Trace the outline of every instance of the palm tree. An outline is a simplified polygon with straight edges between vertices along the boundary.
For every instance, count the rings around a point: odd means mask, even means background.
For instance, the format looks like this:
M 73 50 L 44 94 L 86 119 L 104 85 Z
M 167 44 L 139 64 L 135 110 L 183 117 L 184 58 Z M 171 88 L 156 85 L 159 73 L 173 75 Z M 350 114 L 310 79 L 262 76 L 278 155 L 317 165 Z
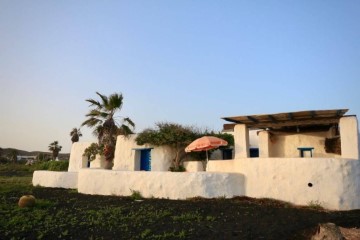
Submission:
M 58 145 L 58 141 L 56 141 L 52 142 L 48 147 L 50 152 L 51 150 L 53 158 L 55 161 L 56 159 L 58 156 L 58 155 L 62 148 L 62 146 Z
M 71 132 L 70 133 L 72 143 L 77 142 L 79 141 L 79 137 L 83 136 L 82 135 L 81 130 L 80 132 L 80 128 L 73 128 Z
M 98 137 L 99 145 L 104 145 L 104 155 L 106 160 L 110 162 L 113 160 L 114 156 L 117 135 L 124 135 L 126 136 L 133 133 L 133 130 L 135 126 L 134 122 L 130 118 L 126 117 L 115 117 L 116 111 L 120 111 L 123 105 L 123 94 L 114 93 L 109 96 L 105 96 L 96 91 L 96 94 L 100 97 L 101 101 L 99 101 L 92 99 L 85 100 L 90 103 L 90 107 L 93 107 L 86 116 L 88 119 L 83 122 L 81 126 L 87 126 L 95 129 L 93 133 Z

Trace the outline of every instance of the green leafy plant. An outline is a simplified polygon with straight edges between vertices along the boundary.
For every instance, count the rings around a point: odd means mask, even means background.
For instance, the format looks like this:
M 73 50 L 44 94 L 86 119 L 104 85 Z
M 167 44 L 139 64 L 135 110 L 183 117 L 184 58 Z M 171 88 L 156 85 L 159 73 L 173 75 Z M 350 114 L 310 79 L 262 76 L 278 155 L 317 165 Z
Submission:
M 170 167 L 169 170 L 169 171 L 176 172 L 185 172 L 186 170 L 186 169 L 183 165 L 179 165 L 181 166 L 178 166 L 178 168 L 174 167 Z
M 319 210 L 324 209 L 324 208 L 321 203 L 321 202 L 317 200 L 315 201 L 310 201 L 308 202 L 308 206 L 313 209 Z
M 167 146 L 171 147 L 174 151 L 174 156 L 172 160 L 173 164 L 173 170 L 177 170 L 181 166 L 186 155 L 185 151 L 185 147 L 189 144 L 199 136 L 199 130 L 193 127 L 180 125 L 180 124 L 164 122 L 159 122 L 161 123 L 156 123 L 156 127 L 153 129 L 149 128 L 139 133 L 135 141 L 140 145 L 147 144 L 151 144 L 157 146 Z
M 231 134 L 215 133 L 214 131 L 202 130 L 198 128 L 191 126 L 184 126 L 176 123 L 164 122 L 160 122 L 155 124 L 155 128 L 150 128 L 146 129 L 139 133 L 135 140 L 138 145 L 150 144 L 156 146 L 168 146 L 173 149 L 174 153 L 172 160 L 173 166 L 168 170 L 173 171 L 184 171 L 183 162 L 187 154 L 185 151 L 185 147 L 189 144 L 196 139 L 206 135 L 215 136 L 223 139 L 227 141 L 229 146 L 234 146 L 234 139 Z M 206 160 L 206 152 L 193 152 L 188 154 L 195 159 Z M 208 152 L 211 154 L 212 150 Z
M 47 162 L 39 162 L 32 165 L 31 168 L 33 171 L 37 170 L 41 170 L 58 171 L 68 171 L 69 161 L 49 161 Z
M 134 200 L 142 200 L 143 198 L 142 193 L 141 195 L 140 191 L 130 189 L 131 193 L 132 191 L 131 198 Z
M 90 161 L 91 161 L 95 160 L 97 155 L 103 155 L 104 153 L 104 149 L 103 145 L 99 145 L 98 143 L 92 143 L 91 145 L 84 150 L 83 156 L 87 156 Z

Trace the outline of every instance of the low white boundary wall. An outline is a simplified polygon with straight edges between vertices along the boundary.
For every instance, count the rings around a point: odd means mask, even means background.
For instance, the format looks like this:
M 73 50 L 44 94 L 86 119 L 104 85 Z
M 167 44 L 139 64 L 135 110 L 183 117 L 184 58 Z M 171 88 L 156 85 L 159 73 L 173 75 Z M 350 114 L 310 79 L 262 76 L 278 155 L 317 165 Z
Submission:
M 184 166 L 186 170 L 186 172 L 200 172 L 204 171 L 204 163 L 201 161 L 185 161 L 184 164 Z
M 47 171 L 34 171 L 33 175 L 32 184 L 35 186 L 39 185 L 40 186 L 44 187 L 61 188 L 65 188 L 76 189 L 78 184 L 78 173 L 76 172 L 67 172 Z
M 351 159 L 305 158 L 244 158 L 232 160 L 212 160 L 208 162 L 207 172 L 155 172 L 133 171 L 120 171 L 97 169 L 81 169 L 77 172 L 35 171 L 33 177 L 33 185 L 39 185 L 44 187 L 77 188 L 80 193 L 91 194 L 128 196 L 132 194 L 131 190 L 139 191 L 144 197 L 178 199 L 184 199 L 199 196 L 207 198 L 221 197 L 246 196 L 257 198 L 273 198 L 301 205 L 307 205 L 312 202 L 319 203 L 327 209 L 342 210 L 360 209 L 360 161 Z
M 324 208 L 340 210 L 360 209 L 360 160 L 347 159 L 311 158 L 243 158 L 241 159 L 229 160 L 209 161 L 207 171 L 218 172 L 237 172 L 245 175 L 245 195 L 250 197 L 261 198 L 272 198 L 286 201 L 302 205 L 307 205 L 311 202 L 319 202 Z
M 83 169 L 79 171 L 78 192 L 86 194 L 110 195 L 129 196 L 132 194 L 131 190 L 138 191 L 142 194 L 142 196 L 148 198 L 153 197 L 158 198 L 179 199 L 183 199 L 200 196 L 206 198 L 225 197 L 230 198 L 236 196 L 244 196 L 244 175 L 237 173 L 208 173 L 204 172 L 192 173 L 180 172 L 182 173 L 172 172 L 145 172 L 123 171 L 115 171 L 95 169 Z

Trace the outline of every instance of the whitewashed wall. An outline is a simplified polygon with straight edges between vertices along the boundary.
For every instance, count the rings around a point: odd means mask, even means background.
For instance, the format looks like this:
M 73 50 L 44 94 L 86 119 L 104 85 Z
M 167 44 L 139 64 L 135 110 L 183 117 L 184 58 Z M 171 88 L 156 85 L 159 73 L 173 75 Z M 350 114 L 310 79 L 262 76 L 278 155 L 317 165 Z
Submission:
M 66 188 L 75 189 L 77 188 L 78 178 L 78 173 L 76 172 L 67 172 L 45 171 L 34 171 L 33 175 L 32 184 L 35 186 L 49 187 L 56 188 Z
M 128 137 L 118 136 L 115 154 L 113 170 L 137 171 L 140 170 L 140 150 L 146 148 L 151 148 L 151 171 L 167 171 L 171 165 L 171 161 L 175 156 L 175 154 L 171 148 L 164 146 L 159 147 L 155 147 L 151 145 L 137 145 L 135 141 L 136 137 L 135 134 Z
M 158 198 L 183 199 L 201 196 L 205 198 L 225 197 L 230 198 L 236 196 L 240 196 L 244 195 L 244 175 L 237 173 L 208 173 L 204 172 L 192 173 L 164 172 L 122 171 L 90 169 L 83 169 L 79 171 L 78 192 L 86 194 L 113 195 L 124 196 L 129 196 L 132 194 L 131 190 L 140 192 L 142 196 L 148 198 L 153 197 Z
M 271 140 L 269 142 L 269 147 L 270 157 L 285 158 L 289 158 L 300 157 L 298 147 L 314 147 L 313 153 L 313 157 L 326 158 L 331 158 L 342 157 L 339 155 L 330 153 L 326 153 L 325 148 L 325 138 L 329 137 L 329 131 L 323 132 L 304 133 L 282 134 L 275 134 L 277 133 L 272 134 Z M 261 142 L 260 147 L 262 147 Z
M 207 171 L 212 172 L 237 172 L 245 175 L 245 195 L 250 197 L 261 198 L 272 198 L 291 202 L 297 204 L 306 205 L 313 201 L 319 201 L 325 208 L 343 210 L 356 209 L 360 208 L 360 161 L 351 159 L 326 158 L 244 158 L 242 159 L 214 161 L 209 161 Z M 312 187 L 307 186 L 311 183 Z
M 185 161 L 184 164 L 184 166 L 187 172 L 199 172 L 204 171 L 204 163 L 201 161 Z
M 359 159 L 359 150 L 360 152 L 359 145 L 359 141 L 358 122 L 356 116 L 350 116 L 346 117 L 342 117 L 339 124 L 341 139 L 341 143 L 342 157 L 344 158 Z
M 106 161 L 104 156 L 101 155 L 97 155 L 95 159 L 94 160 L 90 162 L 90 168 L 99 168 L 104 169 L 106 165 Z
M 87 168 L 88 160 L 86 156 L 83 156 L 83 154 L 86 148 L 90 146 L 93 143 L 89 142 L 75 142 L 77 143 L 73 143 L 72 146 L 70 155 L 68 171 L 71 172 L 75 171 L 75 172 L 82 168 Z

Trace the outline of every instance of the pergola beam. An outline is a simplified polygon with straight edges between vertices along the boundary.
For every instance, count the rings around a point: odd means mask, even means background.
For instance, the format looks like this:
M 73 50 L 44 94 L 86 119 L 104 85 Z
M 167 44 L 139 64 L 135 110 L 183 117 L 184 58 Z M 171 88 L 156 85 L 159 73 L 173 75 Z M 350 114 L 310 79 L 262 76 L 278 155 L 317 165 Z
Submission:
M 272 115 L 268 115 L 268 119 L 269 118 L 271 122 L 276 123 L 277 121 Z
M 324 118 L 322 119 L 309 119 L 303 120 L 283 121 L 277 121 L 276 123 L 272 122 L 266 122 L 268 123 L 261 122 L 257 124 L 248 124 L 247 123 L 248 127 L 255 128 L 270 128 L 283 127 L 298 126 L 317 125 L 331 124 L 335 123 L 339 123 L 339 118 Z

